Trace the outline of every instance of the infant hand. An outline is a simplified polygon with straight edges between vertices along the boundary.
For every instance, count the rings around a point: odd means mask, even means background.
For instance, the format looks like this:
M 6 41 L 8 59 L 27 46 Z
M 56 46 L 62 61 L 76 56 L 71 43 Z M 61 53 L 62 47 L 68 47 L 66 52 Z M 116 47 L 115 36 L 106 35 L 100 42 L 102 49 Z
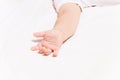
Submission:
M 53 57 L 56 57 L 58 54 L 60 48 L 63 43 L 63 39 L 62 34 L 60 31 L 54 30 L 47 30 L 49 31 L 37 32 L 33 35 L 37 38 L 43 38 L 37 45 L 31 48 L 33 51 L 40 51 L 38 52 L 46 56 L 51 55 L 49 54 L 53 53 Z

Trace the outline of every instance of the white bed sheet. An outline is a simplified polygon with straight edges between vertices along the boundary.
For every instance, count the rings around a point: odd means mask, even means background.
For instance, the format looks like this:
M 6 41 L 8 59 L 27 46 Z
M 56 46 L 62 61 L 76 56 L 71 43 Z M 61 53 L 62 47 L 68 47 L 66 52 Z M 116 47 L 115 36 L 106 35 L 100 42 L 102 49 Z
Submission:
M 35 39 L 32 35 L 34 32 L 39 31 L 47 30 L 53 27 L 56 18 L 56 14 L 52 7 L 51 3 L 49 0 L 45 2 L 46 1 L 36 0 L 0 0 L 0 35 L 0 80 L 120 80 L 120 76 L 119 78 L 120 72 L 120 38 L 120 6 L 104 7 L 100 8 L 100 7 L 84 9 L 86 10 L 82 13 L 81 18 L 76 34 L 63 45 L 61 49 L 57 58 L 52 58 L 51 56 L 45 57 L 35 52 L 30 51 L 30 47 L 37 44 L 31 41 Z

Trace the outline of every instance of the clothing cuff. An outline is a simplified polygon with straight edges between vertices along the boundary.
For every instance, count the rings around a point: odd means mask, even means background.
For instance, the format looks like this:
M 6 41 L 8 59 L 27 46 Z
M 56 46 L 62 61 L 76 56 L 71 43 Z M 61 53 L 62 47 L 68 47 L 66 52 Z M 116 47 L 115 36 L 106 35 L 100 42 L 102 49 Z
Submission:
M 78 5 L 83 12 L 83 8 L 84 9 L 82 2 L 73 0 L 61 0 L 63 1 L 59 0 L 61 1 L 54 0 L 53 2 L 53 6 L 54 6 L 56 12 L 58 13 L 60 8 L 63 4 L 70 3 L 74 3 Z

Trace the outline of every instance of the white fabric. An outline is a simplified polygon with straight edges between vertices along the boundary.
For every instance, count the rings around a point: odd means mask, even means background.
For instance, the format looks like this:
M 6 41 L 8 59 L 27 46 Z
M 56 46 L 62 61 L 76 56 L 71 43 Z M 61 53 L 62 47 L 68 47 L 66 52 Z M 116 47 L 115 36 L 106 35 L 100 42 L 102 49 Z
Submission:
M 47 0 L 0 0 L 1 5 L 0 10 L 0 47 L 1 45 L 0 52 L 0 80 L 120 80 L 120 6 L 108 7 L 104 7 L 100 8 L 98 7 L 92 8 L 88 8 L 84 9 L 84 11 L 81 16 L 80 23 L 77 30 L 76 34 L 69 40 L 64 44 L 60 50 L 58 58 L 52 58 L 51 55 L 47 57 L 45 57 L 35 52 L 30 51 L 30 47 L 37 44 L 31 41 L 35 39 L 32 34 L 37 31 L 41 31 L 50 29 L 52 28 L 57 17 L 52 7 L 50 0 L 46 1 Z
M 81 8 L 83 11 L 84 9 L 84 8 L 88 7 L 101 6 L 107 6 L 120 4 L 120 0 L 53 0 L 53 2 L 56 12 L 58 12 L 61 6 L 64 4 L 69 2 L 78 4 Z

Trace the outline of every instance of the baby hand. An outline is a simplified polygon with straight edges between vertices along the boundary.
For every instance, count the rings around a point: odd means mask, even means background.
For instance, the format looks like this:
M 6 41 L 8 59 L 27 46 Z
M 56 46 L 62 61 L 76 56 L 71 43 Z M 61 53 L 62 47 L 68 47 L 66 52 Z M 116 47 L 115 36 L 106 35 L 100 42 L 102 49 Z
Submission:
M 33 35 L 37 38 L 43 38 L 37 45 L 31 48 L 33 51 L 40 51 L 38 52 L 46 56 L 51 55 L 49 54 L 53 53 L 53 57 L 56 57 L 58 54 L 60 48 L 63 43 L 63 33 L 57 30 L 53 30 L 55 29 L 41 32 L 37 32 Z

